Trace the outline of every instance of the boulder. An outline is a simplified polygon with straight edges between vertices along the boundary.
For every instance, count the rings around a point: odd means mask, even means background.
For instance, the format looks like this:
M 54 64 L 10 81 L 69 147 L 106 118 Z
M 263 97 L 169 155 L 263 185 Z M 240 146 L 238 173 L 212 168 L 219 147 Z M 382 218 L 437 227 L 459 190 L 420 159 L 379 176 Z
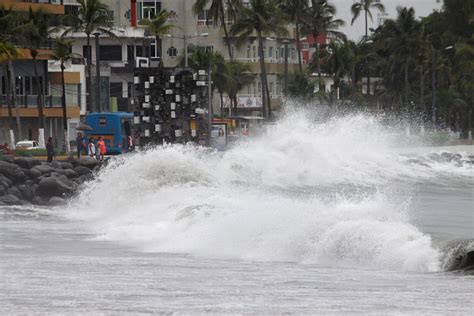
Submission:
M 50 163 L 50 166 L 55 169 L 62 169 L 62 167 L 61 163 L 57 161 L 54 161 Z
M 93 158 L 87 157 L 77 160 L 77 165 L 89 168 L 91 171 L 95 167 L 101 164 L 101 162 Z
M 36 166 L 29 170 L 36 170 L 41 172 L 41 174 L 43 174 L 50 173 L 54 171 L 54 168 L 46 164 L 43 164 Z
M 60 162 L 62 169 L 72 169 L 74 168 L 73 164 L 69 163 L 71 162 L 61 161 L 63 162 Z
M 54 196 L 55 197 L 51 197 L 48 201 L 49 206 L 50 205 L 54 205 L 54 206 L 58 205 L 62 205 L 65 204 L 65 200 L 62 198 Z
M 33 192 L 31 188 L 31 186 L 27 185 L 20 185 L 19 184 L 18 189 L 22 194 L 25 200 L 31 201 L 32 200 L 34 196 Z
M 65 177 L 60 177 L 53 176 L 49 177 L 42 178 L 36 190 L 35 194 L 39 196 L 49 198 L 55 196 L 61 196 L 65 194 L 69 194 L 74 192 L 76 188 L 75 184 L 69 180 Z
M 0 161 L 4 161 L 10 163 L 14 163 L 15 159 L 14 156 L 10 155 L 1 155 L 0 157 Z
M 14 163 L 25 169 L 30 169 L 34 167 L 34 166 L 41 165 L 41 161 L 38 160 L 33 158 L 24 157 L 20 157 L 20 158 L 15 159 Z
M 8 189 L 4 186 L 0 184 L 0 197 L 6 195 L 8 191 Z
M 6 177 L 13 181 L 13 182 L 18 183 L 24 182 L 26 178 L 25 174 L 19 166 L 13 163 L 6 162 L 4 161 L 0 161 L 0 174 L 2 174 Z
M 35 196 L 32 200 L 32 203 L 36 205 L 47 205 L 49 200 L 45 198 L 39 196 Z
M 2 202 L 7 205 L 21 205 L 21 201 L 19 198 L 12 194 L 8 194 L 0 198 L 0 202 Z
M 82 166 L 78 166 L 74 168 L 74 171 L 80 175 L 80 176 L 87 175 L 91 174 L 92 176 L 92 172 L 89 168 Z
M 13 186 L 8 189 L 8 194 L 11 194 L 15 196 L 19 199 L 20 199 L 20 200 L 24 198 L 23 195 L 17 187 Z
M 33 167 L 25 172 L 26 176 L 30 179 L 35 179 L 41 176 L 42 174 L 40 170 Z
M 1 174 L 0 175 L 0 185 L 2 185 L 6 188 L 8 188 L 13 185 L 13 182 L 9 179 Z
M 79 176 L 79 174 L 75 171 L 71 169 L 66 169 L 62 170 L 56 170 L 58 174 L 63 175 L 69 178 L 75 178 Z

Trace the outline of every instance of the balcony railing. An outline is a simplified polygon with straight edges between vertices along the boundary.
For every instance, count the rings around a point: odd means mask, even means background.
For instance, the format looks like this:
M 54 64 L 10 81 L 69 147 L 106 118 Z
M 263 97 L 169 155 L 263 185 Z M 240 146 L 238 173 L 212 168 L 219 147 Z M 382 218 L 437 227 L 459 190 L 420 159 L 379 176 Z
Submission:
M 37 95 L 17 95 L 15 101 L 16 99 L 16 105 L 23 108 L 37 108 L 38 104 L 38 99 Z M 62 107 L 61 96 L 45 95 L 44 98 L 44 108 L 51 108 Z M 0 107 L 7 107 L 7 101 L 6 95 L 0 95 Z

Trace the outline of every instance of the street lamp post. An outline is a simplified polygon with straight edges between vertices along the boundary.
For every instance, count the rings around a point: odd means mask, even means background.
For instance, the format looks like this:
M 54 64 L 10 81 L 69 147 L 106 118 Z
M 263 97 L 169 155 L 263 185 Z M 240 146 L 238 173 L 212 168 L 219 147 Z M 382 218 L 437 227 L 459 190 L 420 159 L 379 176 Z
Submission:
M 96 110 L 101 113 L 101 90 L 100 69 L 100 52 L 99 39 L 100 33 L 96 32 L 92 34 L 95 36 L 96 56 L 96 81 L 97 81 L 95 86 L 96 90 Z
M 167 37 L 181 39 L 183 40 L 184 49 L 184 53 L 185 67 L 186 69 L 189 65 L 188 58 L 188 40 L 191 39 L 201 37 L 207 37 L 208 35 L 208 33 L 202 33 L 197 35 L 191 36 L 184 35 L 182 36 L 176 36 L 169 34 L 164 35 Z

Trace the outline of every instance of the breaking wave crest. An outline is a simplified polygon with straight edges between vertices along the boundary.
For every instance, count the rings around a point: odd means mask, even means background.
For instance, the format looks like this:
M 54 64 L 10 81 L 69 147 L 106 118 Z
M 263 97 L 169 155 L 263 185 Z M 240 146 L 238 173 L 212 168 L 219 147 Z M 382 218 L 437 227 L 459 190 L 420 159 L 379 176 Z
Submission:
M 303 111 L 296 111 L 268 128 L 266 135 L 253 140 L 242 142 L 224 153 L 217 153 L 210 150 L 189 145 L 171 145 L 117 158 L 100 174 L 97 181 L 91 182 L 69 206 L 68 215 L 88 222 L 101 239 L 114 240 L 133 245 L 143 251 L 181 253 L 206 256 L 239 258 L 249 260 L 276 260 L 333 265 L 369 267 L 400 270 L 435 271 L 440 268 L 440 252 L 432 246 L 431 238 L 410 223 L 410 193 L 417 180 L 434 178 L 439 170 L 424 160 L 425 165 L 406 161 L 412 158 L 399 154 L 394 145 L 396 136 L 372 117 L 363 115 L 350 115 L 315 124 Z M 465 171 L 472 175 L 472 170 L 467 165 Z

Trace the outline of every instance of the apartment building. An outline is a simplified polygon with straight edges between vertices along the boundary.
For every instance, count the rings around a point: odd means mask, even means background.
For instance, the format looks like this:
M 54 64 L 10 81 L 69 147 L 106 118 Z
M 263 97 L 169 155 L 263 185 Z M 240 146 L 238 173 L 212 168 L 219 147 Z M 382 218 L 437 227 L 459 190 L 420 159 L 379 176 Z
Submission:
M 37 89 L 32 58 L 29 50 L 16 43 L 21 56 L 13 61 L 13 72 L 16 109 L 12 109 L 14 118 L 18 112 L 22 127 L 21 138 L 38 140 L 39 120 Z M 51 40 L 47 40 L 38 52 L 37 61 L 37 68 L 41 90 L 44 97 L 45 137 L 53 137 L 56 143 L 62 143 L 63 115 L 61 100 L 61 80 L 60 69 L 54 65 L 52 58 Z M 72 127 L 79 122 L 85 86 L 82 68 L 77 66 L 68 68 L 65 78 L 66 86 L 67 114 L 69 123 Z M 59 17 L 65 14 L 65 6 L 62 0 L 0 0 L 0 6 L 17 11 L 42 10 Z M 7 75 L 4 67 L 0 67 L 0 140 L 5 142 L 11 139 L 8 134 L 9 126 L 8 104 L 12 102 L 7 97 Z M 70 135 L 70 139 L 74 139 L 74 135 Z

